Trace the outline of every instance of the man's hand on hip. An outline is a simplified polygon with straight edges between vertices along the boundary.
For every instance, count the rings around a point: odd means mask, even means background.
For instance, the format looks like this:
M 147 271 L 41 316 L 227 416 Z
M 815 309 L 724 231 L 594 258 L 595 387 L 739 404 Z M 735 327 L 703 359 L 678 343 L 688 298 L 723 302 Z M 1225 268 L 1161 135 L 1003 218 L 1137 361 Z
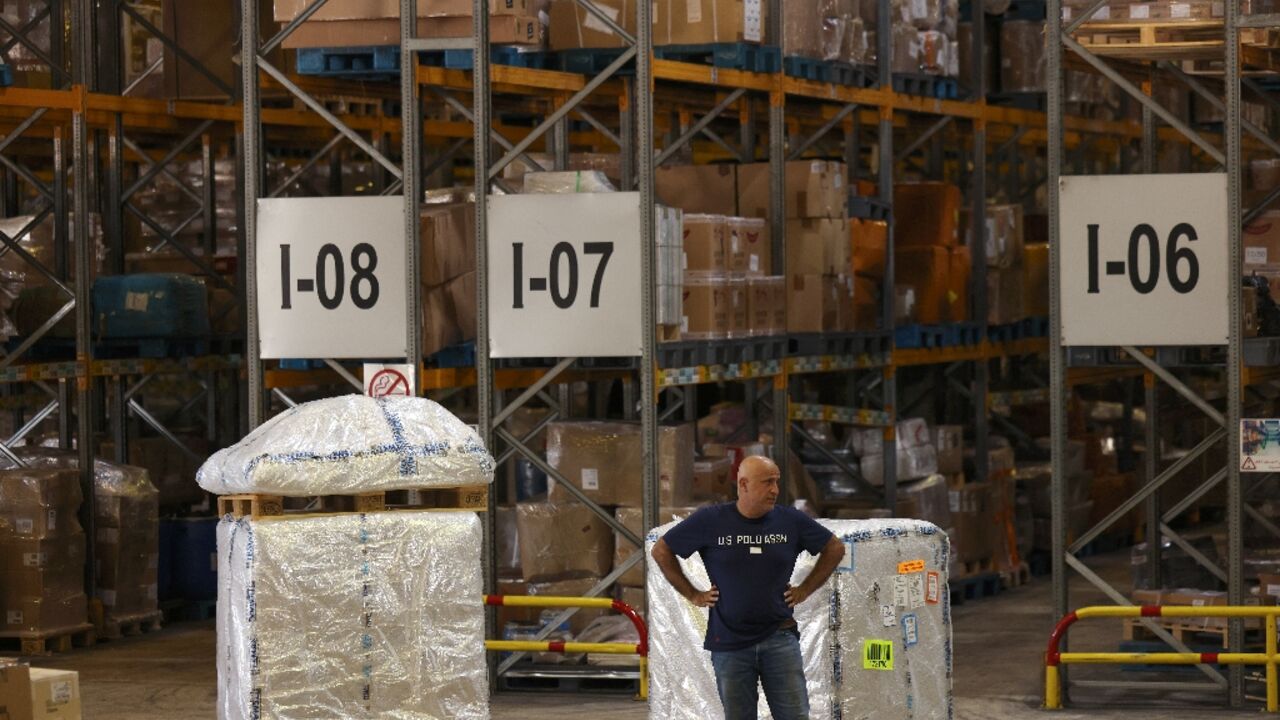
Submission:
M 717 587 L 713 585 L 709 590 L 694 593 L 689 599 L 692 604 L 698 607 L 708 608 L 714 607 L 718 600 L 719 596 L 719 592 Z
M 812 595 L 810 591 L 804 589 L 803 586 L 795 587 L 788 585 L 784 595 L 784 599 L 789 607 L 793 608 L 802 603 Z

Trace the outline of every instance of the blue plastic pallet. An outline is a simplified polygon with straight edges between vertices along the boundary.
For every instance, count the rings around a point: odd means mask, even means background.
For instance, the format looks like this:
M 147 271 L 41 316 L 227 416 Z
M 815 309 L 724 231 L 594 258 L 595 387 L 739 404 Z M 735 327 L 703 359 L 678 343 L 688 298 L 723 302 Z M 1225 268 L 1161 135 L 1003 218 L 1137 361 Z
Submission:
M 1001 106 L 1031 111 L 1045 112 L 1047 105 L 1047 95 L 1043 92 L 1010 92 L 1006 93 L 988 93 L 988 103 Z
M 303 48 L 297 50 L 296 67 L 300 75 L 328 77 L 372 79 L 398 77 L 400 72 L 400 51 L 398 46 L 368 46 L 364 47 L 324 48 Z
M 834 61 L 828 61 L 800 56 L 788 56 L 783 58 L 783 69 L 786 75 L 802 79 L 860 88 L 871 87 L 874 79 L 873 71 L 866 66 Z
M 13 75 L 12 68 L 6 64 L 0 64 L 0 87 L 7 87 L 13 85 Z
M 293 371 L 306 371 L 325 368 L 327 366 L 323 360 L 307 359 L 282 359 L 278 361 L 279 365 L 279 369 Z
M 427 360 L 428 364 L 441 368 L 463 368 L 474 367 L 476 363 L 475 343 L 472 341 L 447 347 L 429 356 Z
M 954 79 L 935 76 L 897 73 L 893 75 L 892 83 L 894 91 L 901 94 L 920 96 L 951 100 L 958 99 L 960 94 L 958 82 Z
M 620 57 L 623 53 L 623 49 L 594 48 L 590 49 L 572 49 L 549 53 L 546 63 L 547 68 L 572 73 L 587 75 L 594 75 L 600 73 Z M 634 74 L 634 63 L 629 63 L 617 74 L 622 75 L 629 75 Z
M 778 47 L 758 45 L 747 43 L 719 43 L 713 44 L 656 46 L 653 51 L 657 58 L 711 65 L 715 67 L 761 73 L 778 73 L 782 67 L 781 51 Z
M 976 345 L 980 341 L 981 331 L 978 325 L 970 323 L 954 323 L 943 325 L 911 325 L 895 328 L 895 346 L 904 349 L 926 349 Z
M 1048 335 L 1048 319 L 1041 317 L 1025 319 L 1011 324 L 988 326 L 988 337 L 993 342 L 1007 342 L 1029 338 L 1044 337 Z
M 850 196 L 848 203 L 848 210 L 850 217 L 868 220 L 888 221 L 891 213 L 890 205 L 874 197 L 860 196 Z
M 534 69 L 547 69 L 550 62 L 549 54 L 541 51 L 528 51 L 521 48 L 500 46 L 491 48 L 491 63 L 493 64 Z M 472 50 L 463 49 L 423 53 L 423 64 L 451 69 L 470 70 L 474 68 L 474 55 Z

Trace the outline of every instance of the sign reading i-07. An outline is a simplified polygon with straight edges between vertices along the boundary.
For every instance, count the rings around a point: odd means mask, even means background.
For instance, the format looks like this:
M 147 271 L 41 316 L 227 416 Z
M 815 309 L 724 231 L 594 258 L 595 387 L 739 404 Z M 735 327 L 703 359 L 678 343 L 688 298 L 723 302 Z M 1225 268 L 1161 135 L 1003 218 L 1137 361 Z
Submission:
M 1059 186 L 1062 343 L 1069 346 L 1111 346 L 1220 345 L 1228 342 L 1228 292 L 1240 292 L 1230 276 L 1226 174 L 1200 174 L 1061 177 Z
M 640 198 L 638 193 L 498 195 L 489 199 L 488 284 L 490 355 L 494 357 L 624 357 L 641 355 L 641 311 Z
M 404 208 L 402 197 L 337 197 L 333 198 L 269 199 L 259 200 L 256 241 L 257 299 L 261 356 L 267 358 L 404 358 L 407 338 Z

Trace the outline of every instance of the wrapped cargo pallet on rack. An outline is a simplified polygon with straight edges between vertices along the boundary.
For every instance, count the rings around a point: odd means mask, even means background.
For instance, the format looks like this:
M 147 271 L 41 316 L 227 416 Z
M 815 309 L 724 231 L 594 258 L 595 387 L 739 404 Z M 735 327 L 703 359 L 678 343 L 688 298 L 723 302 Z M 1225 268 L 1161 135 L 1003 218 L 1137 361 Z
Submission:
M 897 719 L 940 720 L 951 717 L 952 689 L 952 651 L 948 576 L 949 546 L 946 534 L 930 523 L 912 520 L 818 521 L 846 544 L 845 560 L 828 582 L 795 610 L 813 720 L 861 717 Z M 650 717 L 665 720 L 701 720 L 719 715 L 718 692 L 708 652 L 702 649 L 709 611 L 694 607 L 663 580 L 648 588 L 648 610 L 652 628 Z M 701 558 L 695 555 L 679 563 L 695 587 L 711 586 Z M 791 582 L 798 585 L 812 568 L 816 558 L 803 553 L 797 562 Z M 667 524 L 648 533 L 648 550 L 675 524 Z M 650 556 L 649 577 L 661 577 L 661 570 Z M 762 696 L 759 711 L 762 718 L 771 717 Z

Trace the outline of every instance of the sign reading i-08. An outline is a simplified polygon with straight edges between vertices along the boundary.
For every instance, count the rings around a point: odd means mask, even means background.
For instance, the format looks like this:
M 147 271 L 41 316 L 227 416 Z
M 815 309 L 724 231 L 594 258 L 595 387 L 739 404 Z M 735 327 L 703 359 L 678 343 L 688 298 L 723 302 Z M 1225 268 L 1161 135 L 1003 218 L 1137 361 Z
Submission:
M 1230 278 L 1226 174 L 1201 173 L 1172 175 L 1070 176 L 1059 179 L 1062 343 L 1069 346 L 1109 346 L 1220 345 L 1228 342 L 1228 293 L 1239 290 Z
M 395 358 L 406 356 L 406 287 L 403 197 L 337 197 L 333 198 L 265 199 L 258 202 L 256 243 L 257 301 L 262 358 Z
M 492 357 L 628 357 L 642 354 L 641 311 L 640 200 L 639 193 L 496 195 L 488 201 L 488 285 L 490 353 Z

